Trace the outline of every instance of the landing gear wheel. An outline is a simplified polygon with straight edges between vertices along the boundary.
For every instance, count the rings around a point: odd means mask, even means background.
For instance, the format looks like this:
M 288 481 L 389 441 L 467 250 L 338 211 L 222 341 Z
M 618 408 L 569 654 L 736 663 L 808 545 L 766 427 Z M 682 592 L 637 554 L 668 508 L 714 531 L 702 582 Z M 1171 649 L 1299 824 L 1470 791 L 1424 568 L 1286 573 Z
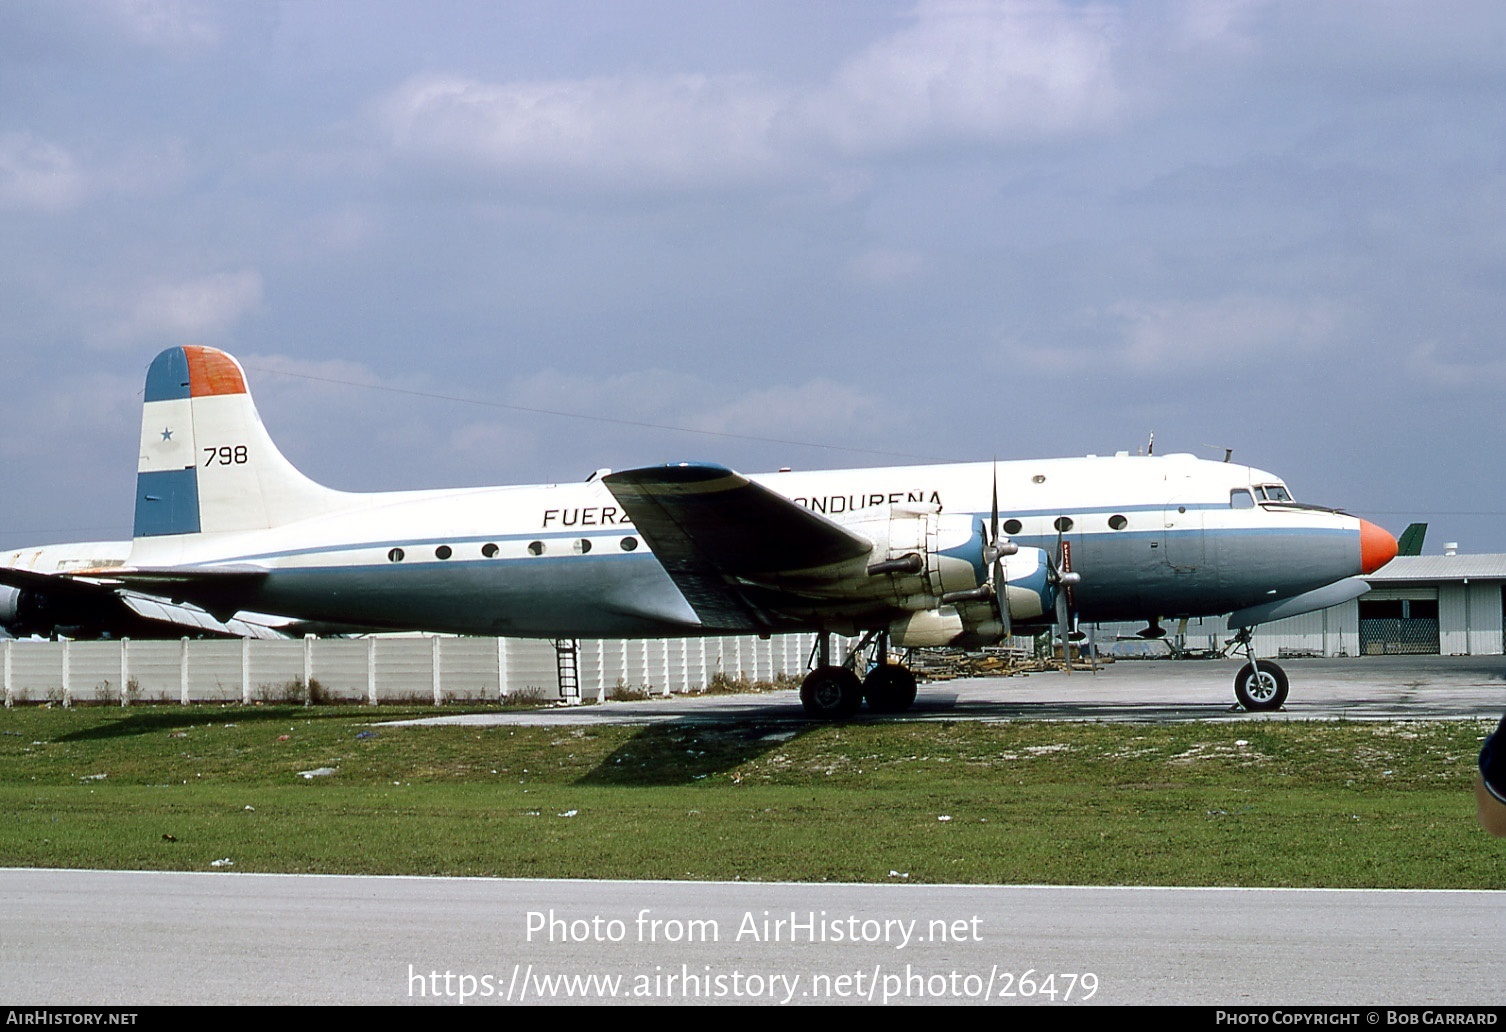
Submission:
M 1246 663 L 1235 677 L 1234 688 L 1236 699 L 1243 708 L 1249 711 L 1273 711 L 1279 709 L 1287 698 L 1289 685 L 1287 676 L 1281 667 L 1273 663 L 1260 662 L 1256 674 L 1256 664 Z
M 916 697 L 917 690 L 915 677 L 906 667 L 895 665 L 887 665 L 873 669 L 868 675 L 862 685 L 863 694 L 872 710 L 881 713 L 898 713 L 909 709 Z
M 863 696 L 862 684 L 855 673 L 842 667 L 826 666 L 817 668 L 807 675 L 802 683 L 800 695 L 806 714 L 817 719 L 843 719 L 854 715 L 860 708 Z

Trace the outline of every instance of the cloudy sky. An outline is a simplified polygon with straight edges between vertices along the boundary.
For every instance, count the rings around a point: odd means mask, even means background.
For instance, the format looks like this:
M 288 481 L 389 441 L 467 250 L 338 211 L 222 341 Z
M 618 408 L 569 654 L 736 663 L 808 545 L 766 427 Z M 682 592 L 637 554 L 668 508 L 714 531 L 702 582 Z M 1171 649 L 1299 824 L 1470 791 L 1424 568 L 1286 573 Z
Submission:
M 441 3 L 145 0 L 0 0 L 0 546 L 129 536 L 142 378 L 155 353 L 183 342 L 220 346 L 242 358 L 265 421 L 290 458 L 312 476 L 346 490 L 577 480 L 596 468 L 704 458 L 747 470 L 1105 453 L 1145 446 L 1247 462 L 1283 475 L 1301 499 L 1343 506 L 1397 531 L 1416 518 L 1430 521 L 1429 550 L 1506 551 L 1501 452 L 1506 408 L 1506 7 L 1496 2 L 1205 0 L 1123 3 L 557 0 Z

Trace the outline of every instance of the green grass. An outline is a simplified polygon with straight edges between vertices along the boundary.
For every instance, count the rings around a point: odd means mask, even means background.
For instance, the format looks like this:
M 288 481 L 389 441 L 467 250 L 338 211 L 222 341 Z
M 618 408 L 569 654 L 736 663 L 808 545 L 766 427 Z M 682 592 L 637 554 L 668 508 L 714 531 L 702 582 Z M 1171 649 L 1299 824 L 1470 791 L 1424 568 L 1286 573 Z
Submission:
M 888 721 L 837 726 L 761 724 L 577 728 L 374 727 L 371 722 L 433 711 L 356 707 L 20 708 L 0 714 L 0 865 L 202 870 L 224 857 L 239 871 L 631 878 L 1117 884 L 1458 888 L 1506 888 L 1506 849 L 1475 826 L 1469 780 L 1487 722 L 1264 722 L 1146 725 L 1028 722 L 935 724 Z M 335 773 L 306 780 L 298 772 L 323 767 Z

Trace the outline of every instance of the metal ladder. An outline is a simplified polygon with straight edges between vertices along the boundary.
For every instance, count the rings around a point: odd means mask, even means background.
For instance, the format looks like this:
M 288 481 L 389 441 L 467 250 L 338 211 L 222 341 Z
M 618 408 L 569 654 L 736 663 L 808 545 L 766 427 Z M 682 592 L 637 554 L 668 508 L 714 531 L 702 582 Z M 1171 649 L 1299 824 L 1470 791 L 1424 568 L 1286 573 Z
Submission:
M 556 653 L 558 690 L 562 700 L 572 704 L 578 704 L 580 700 L 580 688 L 578 655 L 579 651 L 579 641 L 574 639 L 557 639 L 553 642 Z

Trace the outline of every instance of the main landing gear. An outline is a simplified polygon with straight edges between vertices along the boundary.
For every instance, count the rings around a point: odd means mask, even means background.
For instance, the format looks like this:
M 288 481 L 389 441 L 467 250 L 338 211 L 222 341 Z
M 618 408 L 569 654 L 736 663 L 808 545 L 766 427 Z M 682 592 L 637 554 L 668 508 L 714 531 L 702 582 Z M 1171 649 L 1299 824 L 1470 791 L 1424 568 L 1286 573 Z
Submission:
M 817 637 L 818 662 L 802 683 L 800 692 L 802 704 L 807 715 L 819 719 L 836 720 L 856 715 L 865 697 L 871 710 L 877 713 L 897 713 L 908 709 L 914 702 L 917 690 L 914 675 L 905 667 L 888 663 L 888 631 L 873 631 L 866 635 L 844 664 L 832 665 L 830 655 L 830 633 L 821 631 Z M 875 667 L 861 680 L 852 667 L 867 647 L 877 642 Z
M 1251 642 L 1252 627 L 1240 628 L 1235 638 L 1229 642 L 1236 652 L 1243 651 L 1248 661 L 1240 668 L 1234 682 L 1234 691 L 1237 702 L 1245 709 L 1253 712 L 1278 710 L 1285 703 L 1289 688 L 1288 678 L 1283 669 L 1275 663 L 1256 660 Z

